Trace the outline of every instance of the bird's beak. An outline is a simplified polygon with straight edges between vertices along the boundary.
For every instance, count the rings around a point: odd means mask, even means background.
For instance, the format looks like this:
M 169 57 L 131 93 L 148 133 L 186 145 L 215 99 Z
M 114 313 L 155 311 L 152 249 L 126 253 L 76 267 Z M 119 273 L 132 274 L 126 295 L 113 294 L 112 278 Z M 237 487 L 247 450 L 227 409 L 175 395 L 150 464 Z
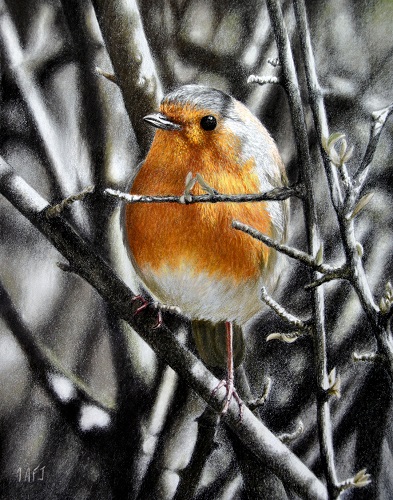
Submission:
M 164 114 L 160 113 L 154 113 L 156 114 L 151 114 L 146 116 L 143 118 L 146 122 L 155 127 L 160 129 L 173 131 L 174 130 L 181 130 L 181 125 L 175 123 L 168 119 Z

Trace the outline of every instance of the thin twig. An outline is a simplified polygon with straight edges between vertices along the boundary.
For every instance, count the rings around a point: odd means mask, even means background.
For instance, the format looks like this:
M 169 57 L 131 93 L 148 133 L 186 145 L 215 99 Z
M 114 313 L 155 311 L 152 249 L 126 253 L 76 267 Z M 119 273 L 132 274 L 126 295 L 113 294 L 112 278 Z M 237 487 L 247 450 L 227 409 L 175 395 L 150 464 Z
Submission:
M 322 276 L 318 279 L 304 286 L 305 290 L 310 290 L 313 288 L 320 286 L 325 283 L 329 282 L 333 280 L 342 279 L 349 279 L 350 272 L 345 264 L 343 266 L 333 269 Z
M 261 299 L 283 319 L 291 326 L 301 330 L 305 330 L 310 327 L 302 320 L 298 318 L 291 314 L 287 311 L 271 297 L 268 294 L 265 287 L 261 287 Z
M 232 222 L 232 228 L 242 231 L 256 239 L 260 240 L 268 246 L 288 256 L 301 262 L 311 268 L 319 272 L 328 274 L 329 273 L 340 273 L 341 268 L 334 268 L 326 264 L 318 264 L 315 258 L 302 251 L 277 242 L 260 232 L 251 227 L 236 220 Z
M 293 196 L 300 196 L 299 191 L 296 187 L 279 187 L 267 192 L 252 194 L 245 194 L 231 195 L 218 193 L 214 194 L 194 195 L 190 194 L 186 196 L 174 196 L 170 195 L 164 196 L 160 196 L 138 195 L 125 193 L 109 188 L 104 190 L 104 194 L 117 198 L 127 203 L 178 203 L 183 204 L 206 203 L 234 202 L 239 203 L 247 202 L 270 201 L 281 201 Z
M 168 195 L 164 196 L 135 195 L 108 188 L 103 191 L 104 195 L 110 196 L 126 203 L 175 203 L 184 204 L 207 203 L 219 203 L 230 202 L 239 203 L 269 201 L 281 201 L 293 196 L 301 196 L 301 190 L 296 187 L 279 187 L 267 192 L 262 193 L 248 194 L 230 195 L 218 193 L 201 195 L 194 195 L 190 194 L 179 196 Z M 88 186 L 79 193 L 69 196 L 56 205 L 50 208 L 47 212 L 48 217 L 53 217 L 62 213 L 65 208 L 77 201 L 82 201 L 90 194 L 94 192 L 94 186 Z
M 318 80 L 315 61 L 312 47 L 309 26 L 308 28 L 307 14 L 304 0 L 294 0 L 294 7 L 297 25 L 298 29 L 303 60 L 305 67 L 309 101 L 313 116 L 321 153 L 326 174 L 329 183 L 332 202 L 334 206 L 339 206 L 342 202 L 342 194 L 338 180 L 336 167 L 331 162 L 323 146 L 322 137 L 329 138 L 329 128 L 324 104 L 323 93 Z
M 88 195 L 94 192 L 94 186 L 87 186 L 84 190 L 77 194 L 69 196 L 63 200 L 58 204 L 53 206 L 47 210 L 47 216 L 50 218 L 59 215 L 63 212 L 65 208 L 70 206 L 75 202 L 84 200 Z
M 356 362 L 368 362 L 375 363 L 373 362 L 380 363 L 385 363 L 386 359 L 382 356 L 377 353 L 371 352 L 373 353 L 360 353 L 354 352 L 353 355 L 353 360 Z
M 361 163 L 358 169 L 354 175 L 354 180 L 358 179 L 369 165 L 372 162 L 380 137 L 387 120 L 393 111 L 393 103 L 388 106 L 380 110 L 373 112 L 371 116 L 372 118 L 372 124 L 370 132 L 370 137 L 368 145 L 365 154 Z
M 345 253 L 349 279 L 357 294 L 361 304 L 372 326 L 378 345 L 378 351 L 387 359 L 388 373 L 393 382 L 393 342 L 388 319 L 384 318 L 374 300 L 364 269 L 355 234 L 353 218 L 347 217 L 353 210 L 366 176 L 368 167 L 373 157 L 382 131 L 387 119 L 393 111 L 393 103 L 380 111 L 373 112 L 373 123 L 371 129 L 369 143 L 363 160 L 352 181 L 347 197 L 345 207 L 338 203 L 335 195 L 337 188 L 337 184 L 331 174 L 331 165 L 323 155 L 325 170 L 328 180 L 333 203 L 338 221 Z M 324 137 L 328 137 L 326 114 L 317 78 L 307 22 L 304 0 L 294 0 L 295 10 L 298 22 L 302 48 L 310 97 L 310 102 L 313 112 L 314 120 L 321 146 Z
M 117 85 L 118 85 L 118 81 L 116 75 L 112 73 L 110 73 L 97 66 L 96 69 L 97 74 L 98 74 L 104 77 L 108 80 Z
M 338 485 L 338 492 L 340 493 L 350 488 L 358 488 L 366 486 L 371 483 L 371 475 L 366 473 L 366 469 L 363 469 L 357 473 L 354 477 L 342 482 Z

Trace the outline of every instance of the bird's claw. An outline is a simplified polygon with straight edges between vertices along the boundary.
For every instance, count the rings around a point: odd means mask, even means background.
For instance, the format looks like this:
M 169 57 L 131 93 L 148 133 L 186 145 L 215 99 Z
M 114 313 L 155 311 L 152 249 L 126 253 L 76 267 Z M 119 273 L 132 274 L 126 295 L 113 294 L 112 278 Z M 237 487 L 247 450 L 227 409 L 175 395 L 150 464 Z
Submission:
M 131 300 L 131 302 L 141 301 L 141 305 L 134 311 L 133 315 L 135 316 L 139 314 L 145 309 L 149 306 L 149 302 L 146 298 L 141 295 L 135 295 Z
M 132 302 L 139 301 L 141 302 L 141 306 L 137 307 L 133 314 L 135 316 L 139 314 L 144 310 L 151 305 L 155 308 L 157 309 L 157 319 L 156 323 L 152 328 L 153 330 L 157 329 L 161 327 L 163 323 L 162 313 L 160 308 L 157 302 L 152 302 L 154 303 L 149 302 L 146 298 L 141 295 L 135 295 L 131 300 Z
M 150 301 L 141 295 L 135 295 L 131 300 L 132 302 L 139 301 L 141 302 L 141 306 L 137 307 L 133 314 L 136 316 L 148 307 L 151 306 L 157 310 L 157 319 L 156 324 L 151 328 L 154 330 L 160 328 L 163 324 L 163 320 L 162 311 L 167 311 L 179 314 L 181 314 L 181 311 L 179 307 L 175 306 L 168 305 L 162 304 L 157 301 Z
M 233 380 L 229 380 L 223 379 L 212 392 L 211 396 L 215 395 L 219 389 L 225 386 L 226 389 L 226 393 L 224 405 L 220 413 L 222 416 L 226 414 L 228 409 L 233 397 L 238 404 L 239 410 L 239 421 L 241 421 L 243 417 L 244 408 L 244 404 L 237 392 L 233 384 Z
M 191 192 L 195 185 L 198 183 L 202 189 L 204 191 L 210 195 L 214 195 L 218 194 L 218 191 L 209 185 L 199 173 L 196 173 L 195 178 L 192 173 L 193 172 L 189 172 L 186 177 L 185 182 L 185 189 L 183 194 L 180 198 L 180 203 L 184 204 L 192 201 L 192 196 Z

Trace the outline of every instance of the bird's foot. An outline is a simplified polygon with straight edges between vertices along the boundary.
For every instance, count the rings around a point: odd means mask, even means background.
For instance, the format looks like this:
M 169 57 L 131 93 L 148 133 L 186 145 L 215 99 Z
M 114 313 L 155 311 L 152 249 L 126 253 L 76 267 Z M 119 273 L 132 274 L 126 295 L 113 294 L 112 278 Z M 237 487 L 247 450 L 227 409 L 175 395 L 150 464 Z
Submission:
M 133 314 L 135 316 L 139 314 L 150 306 L 152 306 L 157 309 L 157 320 L 155 324 L 152 328 L 153 329 L 157 329 L 162 326 L 163 322 L 162 314 L 161 310 L 157 305 L 157 303 L 148 301 L 146 298 L 141 295 L 136 295 L 130 300 L 133 302 L 139 301 L 140 303 L 139 307 L 137 307 Z
M 189 172 L 186 177 L 185 182 L 185 189 L 183 194 L 180 198 L 180 202 L 184 204 L 192 200 L 192 196 L 191 192 L 195 185 L 198 183 L 205 192 L 211 195 L 219 194 L 219 192 L 208 184 L 198 172 L 194 178 L 192 172 Z
M 221 415 L 225 415 L 227 412 L 233 397 L 238 404 L 239 410 L 239 420 L 241 421 L 243 417 L 244 404 L 237 392 L 234 386 L 233 380 L 229 379 L 223 379 L 212 392 L 211 396 L 214 396 L 218 390 L 222 387 L 226 387 L 226 395 L 224 405 L 221 411 Z
M 132 302 L 138 301 L 142 304 L 134 311 L 134 316 L 139 314 L 148 307 L 151 306 L 157 310 L 157 319 L 156 324 L 151 329 L 157 329 L 161 327 L 163 323 L 162 311 L 166 311 L 173 312 L 179 314 L 181 313 L 181 309 L 176 306 L 162 304 L 157 301 L 150 301 L 141 295 L 137 295 L 132 298 Z
M 165 304 L 163 304 L 157 301 L 153 301 L 153 306 L 160 310 L 165 312 L 169 312 L 173 313 L 180 314 L 182 313 L 180 308 L 177 306 Z

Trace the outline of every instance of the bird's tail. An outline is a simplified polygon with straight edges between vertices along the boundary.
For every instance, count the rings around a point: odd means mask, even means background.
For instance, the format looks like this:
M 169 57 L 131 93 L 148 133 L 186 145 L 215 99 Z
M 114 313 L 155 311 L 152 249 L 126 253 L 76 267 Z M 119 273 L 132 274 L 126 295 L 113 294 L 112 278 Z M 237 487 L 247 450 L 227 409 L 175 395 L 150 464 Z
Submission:
M 214 323 L 204 320 L 192 320 L 192 331 L 194 340 L 198 351 L 201 358 L 206 365 L 212 367 L 227 367 L 226 337 L 226 328 L 224 322 L 218 323 Z M 239 366 L 243 360 L 245 351 L 245 346 L 242 328 L 234 323 L 233 328 L 234 332 L 233 339 L 233 356 L 235 368 Z

